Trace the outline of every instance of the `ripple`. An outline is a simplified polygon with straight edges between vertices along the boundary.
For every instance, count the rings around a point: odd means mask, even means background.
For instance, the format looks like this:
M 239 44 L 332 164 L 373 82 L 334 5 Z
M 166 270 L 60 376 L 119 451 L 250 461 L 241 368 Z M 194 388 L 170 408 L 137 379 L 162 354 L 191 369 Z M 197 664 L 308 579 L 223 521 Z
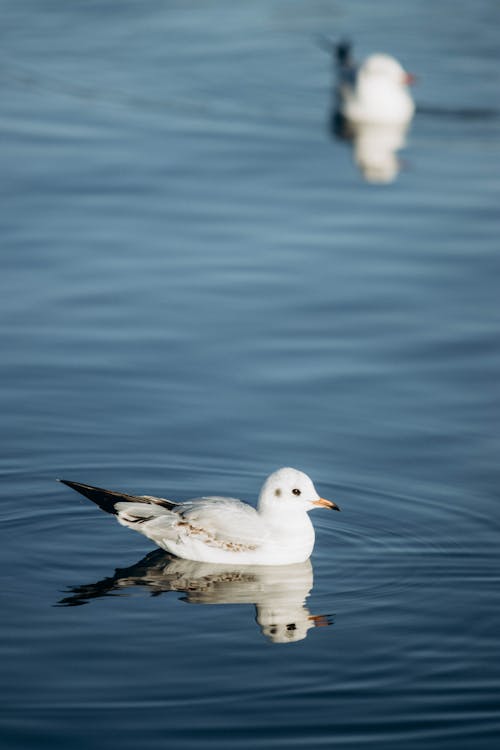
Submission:
M 321 516 L 316 520 L 317 540 L 314 556 L 316 586 L 312 598 L 341 617 L 352 615 L 369 607 L 386 606 L 400 599 L 420 599 L 434 575 L 442 586 L 447 581 L 491 578 L 488 562 L 491 556 L 491 545 L 498 532 L 498 522 L 471 504 L 466 507 L 454 507 L 449 497 L 446 503 L 434 498 L 384 492 L 362 486 L 346 484 L 333 488 L 332 496 L 345 498 L 342 503 L 343 513 L 340 519 Z

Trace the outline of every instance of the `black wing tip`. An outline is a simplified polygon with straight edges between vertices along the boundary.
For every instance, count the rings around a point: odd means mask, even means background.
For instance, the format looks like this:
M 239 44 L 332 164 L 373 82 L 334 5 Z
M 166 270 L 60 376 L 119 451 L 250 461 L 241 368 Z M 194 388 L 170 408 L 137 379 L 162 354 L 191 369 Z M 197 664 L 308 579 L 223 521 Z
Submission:
M 88 498 L 97 505 L 104 511 L 116 515 L 115 504 L 122 502 L 128 502 L 150 504 L 158 505 L 170 510 L 178 504 L 162 498 L 146 496 L 137 496 L 118 491 L 108 490 L 102 488 L 68 480 L 58 478 L 57 481 L 64 484 L 72 489 Z
M 335 50 L 338 63 L 342 66 L 348 65 L 351 63 L 351 59 L 352 43 L 348 38 L 344 38 L 339 41 L 335 46 Z
M 67 486 L 83 495 L 100 507 L 104 511 L 112 514 L 116 514 L 115 503 L 128 499 L 134 499 L 129 496 L 86 484 L 57 478 L 57 481 Z
M 57 478 L 56 481 L 65 485 L 79 492 L 83 493 L 87 490 L 91 491 L 95 491 L 107 493 L 108 491 L 94 486 L 74 481 Z

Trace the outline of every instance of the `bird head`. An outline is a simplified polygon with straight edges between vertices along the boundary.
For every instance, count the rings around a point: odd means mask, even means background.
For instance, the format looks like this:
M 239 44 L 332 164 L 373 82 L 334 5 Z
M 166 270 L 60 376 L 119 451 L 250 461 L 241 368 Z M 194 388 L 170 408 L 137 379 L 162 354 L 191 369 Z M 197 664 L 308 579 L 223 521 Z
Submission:
M 267 478 L 260 492 L 258 506 L 260 511 L 277 510 L 284 507 L 290 512 L 294 510 L 307 512 L 319 507 L 323 507 L 339 511 L 339 507 L 334 503 L 321 497 L 316 490 L 312 481 L 305 473 L 293 468 L 287 467 L 278 470 Z

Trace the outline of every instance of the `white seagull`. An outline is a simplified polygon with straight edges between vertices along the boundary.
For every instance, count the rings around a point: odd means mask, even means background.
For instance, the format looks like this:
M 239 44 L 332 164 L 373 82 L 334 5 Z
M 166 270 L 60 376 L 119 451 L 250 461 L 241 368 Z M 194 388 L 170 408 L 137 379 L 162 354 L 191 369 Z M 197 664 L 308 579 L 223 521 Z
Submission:
M 406 71 L 395 58 L 387 54 L 379 53 L 370 55 L 359 66 L 355 65 L 350 56 L 350 44 L 342 43 L 336 46 L 336 54 L 338 70 L 338 107 L 342 116 L 353 123 L 404 124 L 409 123 L 416 109 L 413 101 L 407 87 L 414 82 L 414 76 Z
M 65 480 L 60 481 L 90 499 L 106 512 L 116 515 L 118 522 L 143 534 L 163 549 L 181 558 L 200 562 L 251 565 L 285 565 L 303 562 L 309 558 L 314 547 L 315 533 L 307 512 L 319 507 L 341 510 L 336 504 L 319 496 L 310 478 L 304 473 L 292 468 L 281 468 L 266 479 L 259 495 L 257 509 L 237 499 L 228 497 L 200 497 L 182 503 L 151 496 L 135 496 Z

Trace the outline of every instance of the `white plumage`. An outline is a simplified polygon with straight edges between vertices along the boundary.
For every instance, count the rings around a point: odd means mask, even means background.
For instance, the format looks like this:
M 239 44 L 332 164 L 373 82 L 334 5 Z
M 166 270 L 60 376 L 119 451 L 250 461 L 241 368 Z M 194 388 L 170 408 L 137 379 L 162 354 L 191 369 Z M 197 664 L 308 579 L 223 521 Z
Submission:
M 406 124 L 412 119 L 415 109 L 413 100 L 408 90 L 408 85 L 413 81 L 413 76 L 405 71 L 399 62 L 392 56 L 378 53 L 368 56 L 357 68 L 348 57 L 342 60 L 339 66 L 339 81 L 338 86 L 339 108 L 342 116 L 353 123 Z
M 221 497 L 201 497 L 181 503 L 151 496 L 134 496 L 65 480 L 61 481 L 90 499 L 106 511 L 116 515 L 118 522 L 141 533 L 169 552 L 181 558 L 200 562 L 263 565 L 279 565 L 304 562 L 313 550 L 315 534 L 307 513 L 317 506 L 340 510 L 336 504 L 319 497 L 310 478 L 304 473 L 292 468 L 282 468 L 268 477 L 260 492 L 257 509 L 235 498 Z

